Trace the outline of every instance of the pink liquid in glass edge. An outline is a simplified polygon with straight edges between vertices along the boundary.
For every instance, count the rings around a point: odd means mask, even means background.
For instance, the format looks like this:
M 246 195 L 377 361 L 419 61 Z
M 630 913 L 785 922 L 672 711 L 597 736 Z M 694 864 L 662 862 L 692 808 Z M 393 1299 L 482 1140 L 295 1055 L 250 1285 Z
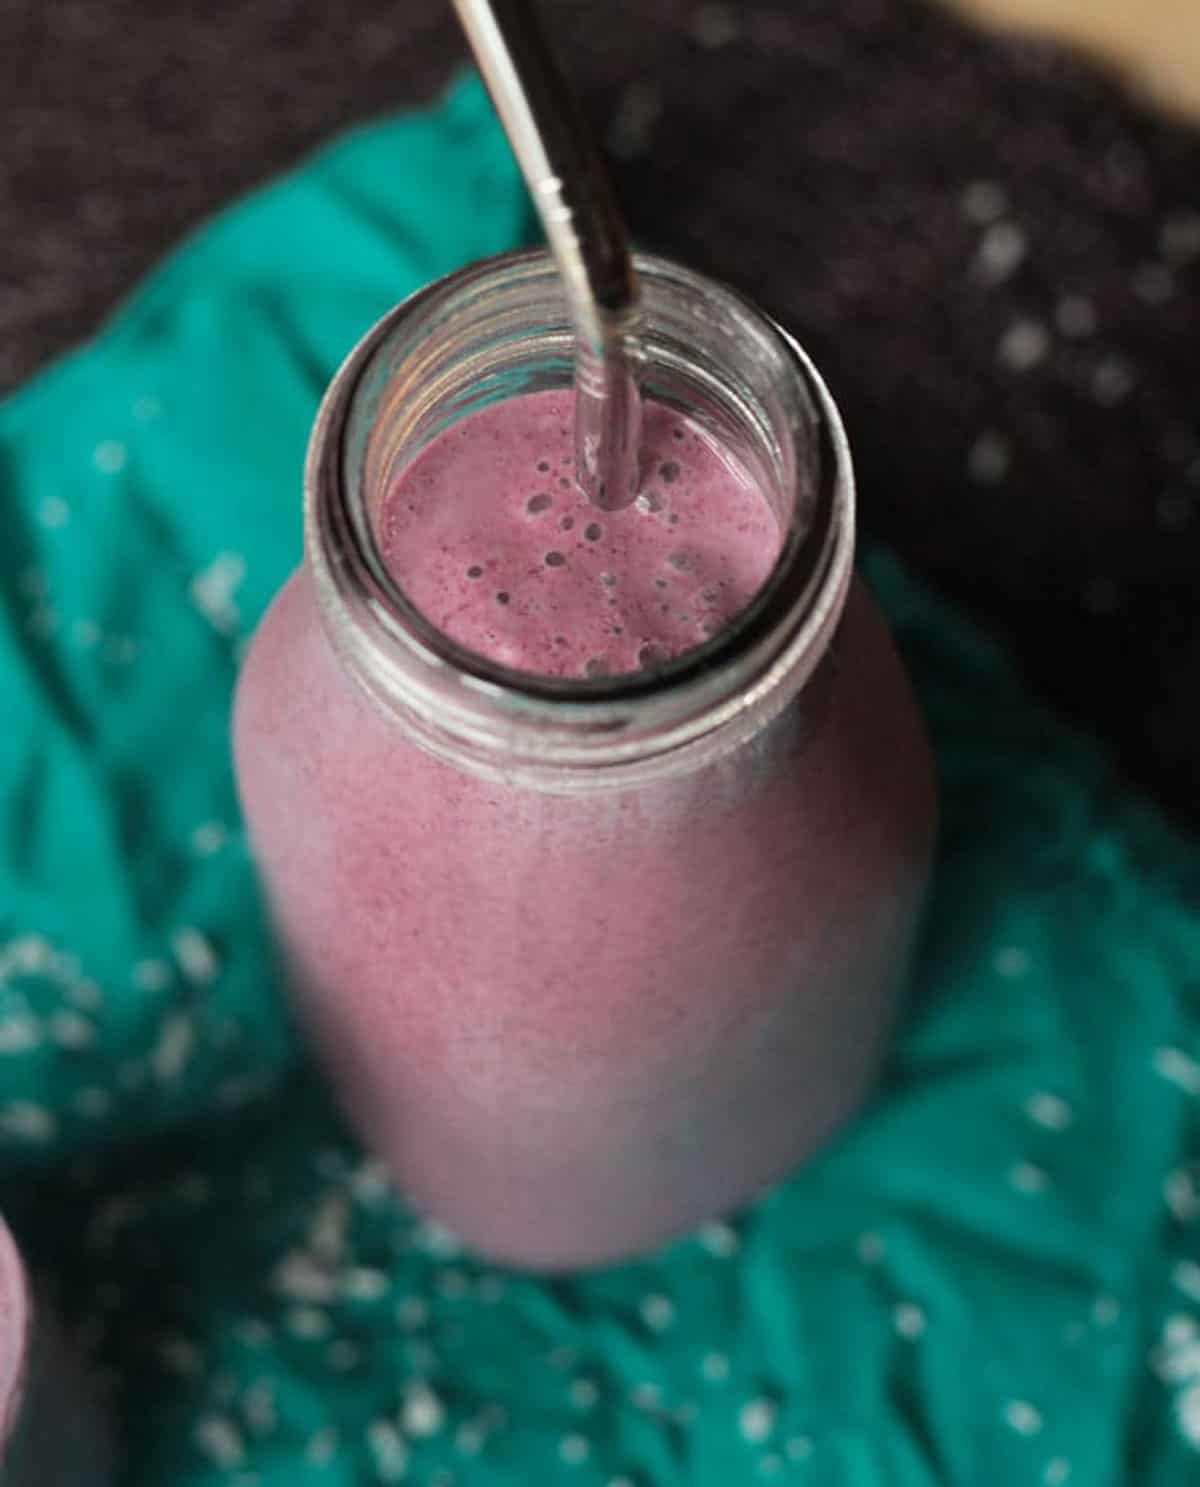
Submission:
M 934 822 L 933 778 L 924 733 L 885 627 L 861 585 L 851 589 L 824 707 L 792 706 L 747 746 L 681 776 L 630 789 L 563 797 L 488 781 L 425 754 L 341 672 L 318 618 L 310 575 L 302 569 L 274 602 L 254 641 L 239 684 L 234 735 L 243 803 L 298 1000 L 345 1107 L 414 1201 L 480 1249 L 517 1264 L 551 1268 L 603 1262 L 647 1248 L 750 1197 L 818 1146 L 861 1103 L 883 1056 L 923 892 Z M 516 399 L 476 416 L 422 455 L 384 505 L 381 540 L 393 570 L 419 608 L 456 638 L 506 662 L 577 675 L 592 663 L 632 669 L 646 643 L 674 652 L 702 638 L 702 619 L 735 614 L 769 570 L 779 539 L 753 491 L 708 448 L 676 439 L 670 415 L 653 415 L 664 456 L 645 490 L 664 497 L 661 510 L 595 514 L 562 485 L 569 442 L 552 398 Z
M 781 549 L 781 536 L 772 514 L 744 473 L 724 458 L 693 424 L 660 405 L 647 404 L 643 432 L 641 495 L 634 507 L 613 513 L 596 510 L 579 491 L 573 479 L 572 394 L 567 390 L 523 396 L 519 418 L 509 403 L 493 404 L 443 434 L 414 461 L 388 495 L 381 523 L 382 548 L 392 574 L 417 608 L 445 634 L 470 649 L 514 669 L 554 676 L 617 674 L 649 667 L 703 643 L 745 608 L 764 583 Z
M 0 1479 L 6 1487 L 107 1487 L 112 1467 L 112 1454 L 105 1424 L 80 1359 L 69 1346 L 52 1318 L 33 1302 L 28 1277 L 12 1235 L 0 1219 Z
M 6 1226 L 0 1220 L 0 1468 L 6 1464 L 10 1446 L 15 1434 L 23 1398 L 28 1364 L 31 1311 L 29 1293 L 23 1267 L 13 1239 Z

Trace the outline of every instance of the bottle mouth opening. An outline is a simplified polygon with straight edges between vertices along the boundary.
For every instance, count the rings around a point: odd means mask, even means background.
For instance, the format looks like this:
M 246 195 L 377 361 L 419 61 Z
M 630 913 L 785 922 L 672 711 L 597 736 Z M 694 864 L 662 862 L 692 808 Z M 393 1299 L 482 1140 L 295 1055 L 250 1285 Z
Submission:
M 628 766 L 670 754 L 718 730 L 784 683 L 792 696 L 819 661 L 844 603 L 853 553 L 854 497 L 849 451 L 834 404 L 810 362 L 791 337 L 737 293 L 659 257 L 638 255 L 643 324 L 639 378 L 645 397 L 684 415 L 742 464 L 773 512 L 783 543 L 766 582 L 743 610 L 710 638 L 652 669 L 592 677 L 546 677 L 495 662 L 447 637 L 411 602 L 383 560 L 378 533 L 381 506 L 397 475 L 443 430 L 496 401 L 573 384 L 574 343 L 557 274 L 549 255 L 534 250 L 485 260 L 444 278 L 406 300 L 367 333 L 339 370 L 317 414 L 306 471 L 306 542 L 323 623 L 338 656 L 368 693 L 400 718 L 427 748 L 488 773 Z

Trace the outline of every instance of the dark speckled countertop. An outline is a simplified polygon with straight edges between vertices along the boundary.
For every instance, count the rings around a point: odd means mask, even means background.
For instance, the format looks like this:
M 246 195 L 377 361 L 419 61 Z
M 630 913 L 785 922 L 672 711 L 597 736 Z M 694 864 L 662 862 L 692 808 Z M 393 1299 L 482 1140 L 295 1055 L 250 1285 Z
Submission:
M 866 524 L 1009 643 L 1042 693 L 1113 746 L 1127 769 L 1184 821 L 1200 824 L 1200 603 L 1200 134 L 1130 103 L 1107 78 L 1041 45 L 988 41 L 915 0 L 753 0 L 734 6 L 679 0 L 551 0 L 547 8 L 572 72 L 613 153 L 629 218 L 641 240 L 733 280 L 776 312 L 811 348 L 843 406 L 859 462 Z M 296 0 L 220 0 L 203 8 L 173 0 L 0 0 L 0 385 L 15 384 L 89 332 L 162 252 L 214 208 L 293 162 L 332 131 L 435 92 L 461 55 L 447 6 L 422 0 L 317 5 Z

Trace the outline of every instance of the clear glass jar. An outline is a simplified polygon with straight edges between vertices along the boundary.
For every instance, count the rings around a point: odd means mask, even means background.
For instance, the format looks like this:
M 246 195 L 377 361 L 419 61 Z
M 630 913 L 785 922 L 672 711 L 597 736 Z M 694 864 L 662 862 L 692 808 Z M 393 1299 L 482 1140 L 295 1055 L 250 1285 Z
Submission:
M 470 267 L 414 296 L 371 330 L 338 372 L 317 417 L 306 473 L 306 562 L 271 606 L 245 662 L 234 716 L 239 789 L 299 1003 L 347 1109 L 414 1202 L 489 1254 L 533 1267 L 598 1263 L 641 1250 L 744 1200 L 814 1150 L 861 1101 L 881 1060 L 923 893 L 935 816 L 928 746 L 902 670 L 872 604 L 853 578 L 854 496 L 849 451 L 832 399 L 795 341 L 737 294 L 664 260 L 642 257 L 645 394 L 687 414 L 752 475 L 786 537 L 771 576 L 747 611 L 703 645 L 650 672 L 567 681 L 508 670 L 458 646 L 426 622 L 387 573 L 376 537 L 381 504 L 398 471 L 447 426 L 494 401 L 571 383 L 571 340 L 557 277 L 544 254 L 517 254 Z

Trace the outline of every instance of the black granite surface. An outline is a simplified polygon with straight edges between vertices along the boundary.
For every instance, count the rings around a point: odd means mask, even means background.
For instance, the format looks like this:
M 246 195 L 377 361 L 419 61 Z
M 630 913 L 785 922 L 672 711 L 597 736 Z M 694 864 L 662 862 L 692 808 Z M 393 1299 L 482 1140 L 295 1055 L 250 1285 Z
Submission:
M 727 6 L 683 0 L 549 0 L 548 13 L 568 65 L 612 151 L 628 216 L 640 239 L 738 283 L 777 313 L 811 348 L 844 408 L 859 463 L 865 522 L 1012 646 L 1025 672 L 1044 694 L 1115 748 L 1124 766 L 1181 820 L 1200 825 L 1200 603 L 1200 133 L 1141 109 L 1101 74 L 1045 46 L 987 40 L 917 0 L 762 0 Z M 174 0 L 0 0 L 0 384 L 12 385 L 87 333 L 166 247 L 218 205 L 291 163 L 331 131 L 435 92 L 461 55 L 447 5 L 429 0 L 358 0 L 342 6 L 287 0 L 224 0 L 201 7 Z

